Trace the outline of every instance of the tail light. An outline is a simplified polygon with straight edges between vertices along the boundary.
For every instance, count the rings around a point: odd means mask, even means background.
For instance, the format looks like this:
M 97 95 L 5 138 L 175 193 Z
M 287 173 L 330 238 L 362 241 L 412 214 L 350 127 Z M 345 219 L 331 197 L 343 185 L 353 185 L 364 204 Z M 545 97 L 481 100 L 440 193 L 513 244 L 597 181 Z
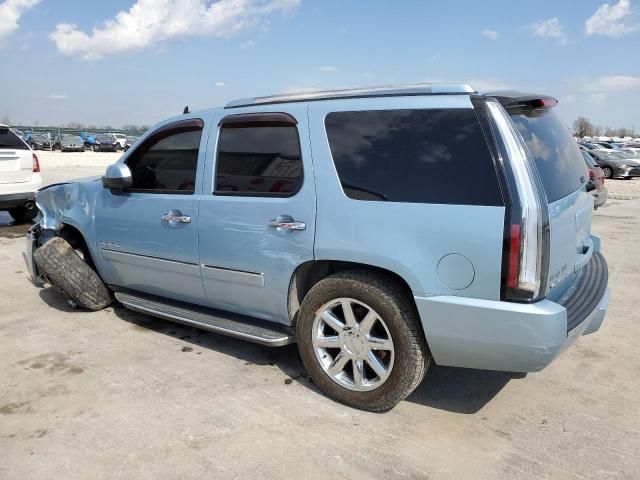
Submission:
M 33 157 L 33 162 L 32 171 L 33 173 L 37 173 L 40 172 L 40 167 L 38 158 L 36 154 L 34 152 Z
M 523 140 L 504 108 L 496 100 L 488 100 L 486 104 L 499 156 L 499 160 L 504 172 L 511 202 L 506 219 L 503 259 L 503 275 L 502 296 L 503 300 L 531 302 L 544 296 L 548 272 L 549 242 L 548 214 L 546 197 L 533 161 Z

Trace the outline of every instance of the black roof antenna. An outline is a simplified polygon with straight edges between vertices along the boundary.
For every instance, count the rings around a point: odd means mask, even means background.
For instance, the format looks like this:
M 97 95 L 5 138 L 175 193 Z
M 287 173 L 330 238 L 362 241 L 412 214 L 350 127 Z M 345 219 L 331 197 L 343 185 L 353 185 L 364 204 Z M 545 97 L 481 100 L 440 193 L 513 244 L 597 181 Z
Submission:
M 187 114 L 190 113 L 189 108 L 188 106 L 185 106 L 183 112 L 183 114 Z

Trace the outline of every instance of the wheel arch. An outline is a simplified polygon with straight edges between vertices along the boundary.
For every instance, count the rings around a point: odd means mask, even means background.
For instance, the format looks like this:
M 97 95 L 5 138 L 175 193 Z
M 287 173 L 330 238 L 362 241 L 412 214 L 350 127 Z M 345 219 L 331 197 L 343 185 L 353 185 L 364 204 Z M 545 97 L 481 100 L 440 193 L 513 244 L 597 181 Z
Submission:
M 71 222 L 67 221 L 62 221 L 62 228 L 57 232 L 57 236 L 64 238 L 74 249 L 81 249 L 88 263 L 94 270 L 96 269 L 95 265 L 94 256 L 86 237 L 78 226 Z
M 300 307 L 304 299 L 307 294 L 315 284 L 333 274 L 344 271 L 350 270 L 369 271 L 377 274 L 381 276 L 385 276 L 393 280 L 411 300 L 415 307 L 412 290 L 408 282 L 399 274 L 390 270 L 375 265 L 339 260 L 328 260 L 311 260 L 303 263 L 298 266 L 292 275 L 289 285 L 288 298 L 288 308 L 289 320 L 293 326 L 295 324 Z

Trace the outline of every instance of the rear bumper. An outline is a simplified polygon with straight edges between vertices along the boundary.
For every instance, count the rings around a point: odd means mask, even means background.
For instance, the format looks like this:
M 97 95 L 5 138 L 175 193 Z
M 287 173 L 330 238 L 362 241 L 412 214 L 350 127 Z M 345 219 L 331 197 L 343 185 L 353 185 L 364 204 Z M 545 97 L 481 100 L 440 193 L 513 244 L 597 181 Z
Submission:
M 610 298 L 610 290 L 607 286 L 606 262 L 598 252 L 593 257 L 567 296 L 557 301 L 545 299 L 532 304 L 524 304 L 449 296 L 415 297 L 429 347 L 436 363 L 446 366 L 517 372 L 532 372 L 542 370 L 579 337 L 597 331 L 603 322 Z
M 35 196 L 35 192 L 25 192 L 27 193 L 5 194 L 0 194 L 0 210 L 7 209 L 23 205 L 30 200 L 34 200 Z

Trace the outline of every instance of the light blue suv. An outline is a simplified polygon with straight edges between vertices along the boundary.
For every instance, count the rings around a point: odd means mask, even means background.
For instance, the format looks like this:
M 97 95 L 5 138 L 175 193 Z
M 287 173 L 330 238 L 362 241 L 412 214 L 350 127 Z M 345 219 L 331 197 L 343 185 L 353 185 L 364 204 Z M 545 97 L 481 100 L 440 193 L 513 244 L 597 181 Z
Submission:
M 590 232 L 593 203 L 584 162 L 571 134 L 554 114 L 555 98 L 511 92 L 478 93 L 468 86 L 443 84 L 346 90 L 234 100 L 225 107 L 184 114 L 152 127 L 102 178 L 47 187 L 36 196 L 43 220 L 29 232 L 29 257 L 34 280 L 58 286 L 77 304 L 95 310 L 109 305 L 114 298 L 129 309 L 266 345 L 279 346 L 297 341 L 302 359 L 315 384 L 337 401 L 375 412 L 393 407 L 419 384 L 430 364 L 520 372 L 540 371 L 578 336 L 599 330 L 609 301 L 608 274 L 599 239 Z

